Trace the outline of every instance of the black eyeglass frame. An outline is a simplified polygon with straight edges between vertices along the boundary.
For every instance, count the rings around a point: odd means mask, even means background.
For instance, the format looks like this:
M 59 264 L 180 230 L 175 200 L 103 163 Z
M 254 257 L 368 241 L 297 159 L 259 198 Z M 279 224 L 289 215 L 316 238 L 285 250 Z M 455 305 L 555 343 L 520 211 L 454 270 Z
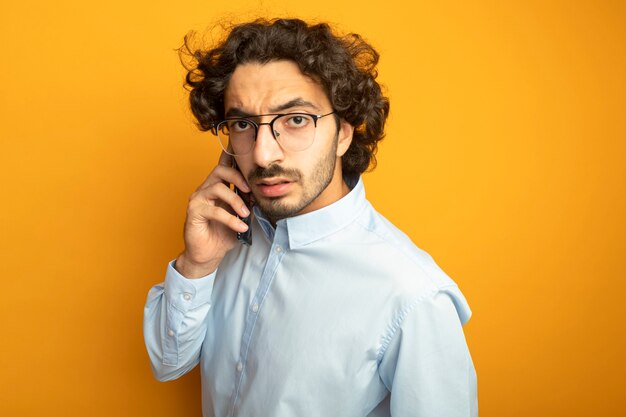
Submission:
M 250 123 L 255 128 L 254 137 L 254 142 L 256 140 L 260 126 L 265 125 L 269 126 L 273 138 L 278 141 L 276 136 L 276 132 L 273 128 L 274 122 L 278 119 L 282 117 L 291 115 L 295 116 L 300 115 L 311 117 L 314 123 L 314 128 L 317 128 L 317 122 L 322 118 L 336 113 L 336 111 L 334 110 L 326 114 L 318 115 L 305 112 L 281 113 L 275 113 L 265 114 L 243 117 L 228 118 L 221 121 L 216 124 L 212 124 L 211 131 L 215 136 L 218 136 L 219 129 L 224 124 L 228 122 L 239 121 L 245 121 Z M 258 118 L 265 116 L 276 116 L 268 122 L 262 123 L 258 123 L 250 118 Z M 232 155 L 227 149 L 223 150 Z M 220 142 L 223 149 L 224 145 Z

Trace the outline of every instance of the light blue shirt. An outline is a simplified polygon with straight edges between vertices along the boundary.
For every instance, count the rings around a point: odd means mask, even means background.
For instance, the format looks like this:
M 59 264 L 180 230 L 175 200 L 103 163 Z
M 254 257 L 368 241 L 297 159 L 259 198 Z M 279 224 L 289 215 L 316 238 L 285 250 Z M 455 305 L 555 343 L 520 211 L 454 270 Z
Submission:
M 145 309 L 144 335 L 154 374 L 161 381 L 176 379 L 200 363 L 202 379 L 203 417 L 247 416 L 258 417 L 302 416 L 347 417 L 384 416 L 464 417 L 477 416 L 476 375 L 461 327 L 471 315 L 467 302 L 456 285 L 435 263 L 429 255 L 415 246 L 410 239 L 374 210 L 366 198 L 360 178 L 349 194 L 331 205 L 310 213 L 278 221 L 275 229 L 255 206 L 255 218 L 252 222 L 253 246 L 239 245 L 227 254 L 215 273 L 201 279 L 185 279 L 169 264 L 164 283 L 150 289 Z

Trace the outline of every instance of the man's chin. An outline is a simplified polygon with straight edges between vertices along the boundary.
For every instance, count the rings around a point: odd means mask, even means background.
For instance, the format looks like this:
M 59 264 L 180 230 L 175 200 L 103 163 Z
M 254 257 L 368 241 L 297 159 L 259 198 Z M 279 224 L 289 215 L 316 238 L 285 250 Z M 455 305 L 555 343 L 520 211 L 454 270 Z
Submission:
M 298 205 L 288 204 L 287 201 L 287 197 L 277 197 L 273 198 L 257 198 L 256 203 L 265 215 L 274 222 L 279 220 L 297 215 L 302 209 Z

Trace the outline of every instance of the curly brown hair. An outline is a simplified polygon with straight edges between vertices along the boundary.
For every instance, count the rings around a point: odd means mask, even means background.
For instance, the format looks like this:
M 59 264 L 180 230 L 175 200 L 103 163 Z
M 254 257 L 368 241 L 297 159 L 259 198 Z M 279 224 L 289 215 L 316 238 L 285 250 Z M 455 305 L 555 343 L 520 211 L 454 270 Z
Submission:
M 355 127 L 352 143 L 342 159 L 343 174 L 360 174 L 376 165 L 377 144 L 384 136 L 384 125 L 389 113 L 389 99 L 384 96 L 376 79 L 378 74 L 376 68 L 380 55 L 357 34 L 335 35 L 327 23 L 310 24 L 298 19 L 258 19 L 252 22 L 231 26 L 225 39 L 212 49 L 195 49 L 190 46 L 193 33 L 185 36 L 185 43 L 179 51 L 181 58 L 192 57 L 191 62 L 186 64 L 186 85 L 190 92 L 191 109 L 201 130 L 209 130 L 224 117 L 224 93 L 233 72 L 238 65 L 251 62 L 265 63 L 278 60 L 291 60 L 297 64 L 302 73 L 317 81 L 324 89 L 337 115 Z

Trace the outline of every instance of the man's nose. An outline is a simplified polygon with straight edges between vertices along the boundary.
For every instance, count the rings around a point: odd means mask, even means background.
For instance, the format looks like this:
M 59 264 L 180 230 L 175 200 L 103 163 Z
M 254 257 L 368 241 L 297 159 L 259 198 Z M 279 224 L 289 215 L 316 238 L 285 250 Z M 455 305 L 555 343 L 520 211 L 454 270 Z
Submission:
M 274 163 L 282 161 L 284 154 L 282 149 L 276 139 L 279 137 L 280 132 L 272 132 L 272 127 L 267 122 L 262 124 L 259 124 L 257 132 L 256 139 L 253 150 L 253 156 L 255 164 L 265 169 Z

